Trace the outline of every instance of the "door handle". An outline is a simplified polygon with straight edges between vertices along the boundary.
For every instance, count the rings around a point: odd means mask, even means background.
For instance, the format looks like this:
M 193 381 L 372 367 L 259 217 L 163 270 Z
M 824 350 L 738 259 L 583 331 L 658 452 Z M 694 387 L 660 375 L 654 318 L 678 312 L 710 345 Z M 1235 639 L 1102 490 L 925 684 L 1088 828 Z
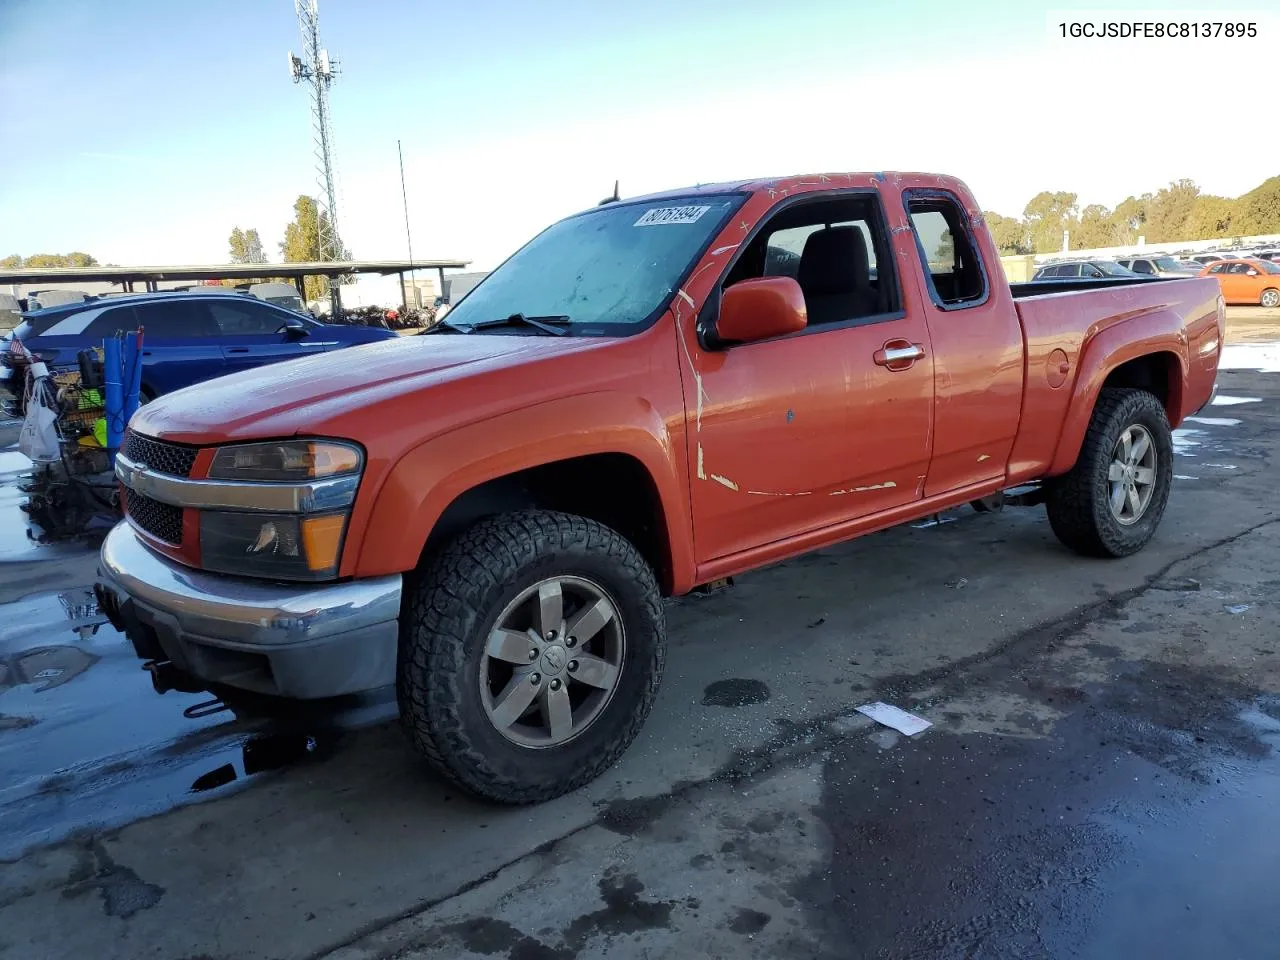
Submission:
M 227 353 L 248 353 L 249 349 L 246 347 L 233 347 L 228 349 Z
M 884 366 L 891 370 L 903 370 L 908 368 L 926 355 L 922 345 L 903 340 L 895 340 L 887 343 L 873 354 L 873 360 L 878 365 Z

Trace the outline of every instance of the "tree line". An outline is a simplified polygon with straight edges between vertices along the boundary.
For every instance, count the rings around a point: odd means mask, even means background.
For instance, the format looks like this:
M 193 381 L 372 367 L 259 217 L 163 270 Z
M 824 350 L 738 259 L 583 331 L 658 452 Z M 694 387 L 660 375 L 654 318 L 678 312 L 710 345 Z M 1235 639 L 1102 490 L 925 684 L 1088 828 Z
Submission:
M 328 213 L 320 208 L 315 198 L 301 194 L 294 203 L 294 218 L 286 225 L 284 238 L 278 246 L 282 261 L 288 263 L 351 259 L 351 252 L 344 248 L 332 251 L 322 250 L 321 236 L 328 233 Z M 244 229 L 236 224 L 229 235 L 229 262 L 237 264 L 264 264 L 268 262 L 257 227 Z M 320 299 L 328 295 L 328 278 L 308 276 L 304 280 L 307 301 Z M 245 283 L 243 279 L 234 283 Z
M 99 261 L 91 255 L 81 252 L 73 252 L 65 254 L 35 254 L 24 258 L 20 255 L 14 254 L 0 258 L 0 269 L 38 268 L 77 267 L 89 267 L 99 265 Z
M 1070 249 L 1089 249 L 1133 245 L 1141 235 L 1150 244 L 1280 233 L 1280 176 L 1275 176 L 1236 199 L 1204 194 L 1191 179 L 1176 180 L 1155 193 L 1131 196 L 1112 209 L 1098 203 L 1079 208 L 1077 194 L 1063 191 L 1041 191 L 1026 205 L 1021 218 L 1006 217 L 992 211 L 983 213 L 1000 254 L 1043 254 L 1061 251 L 1064 231 L 1068 231 Z

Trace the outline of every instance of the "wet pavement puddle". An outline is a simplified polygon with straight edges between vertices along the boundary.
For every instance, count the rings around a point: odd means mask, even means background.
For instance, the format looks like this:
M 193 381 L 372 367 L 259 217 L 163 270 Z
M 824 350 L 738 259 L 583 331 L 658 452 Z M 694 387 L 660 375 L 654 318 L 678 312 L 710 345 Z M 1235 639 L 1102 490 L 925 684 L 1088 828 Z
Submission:
M 130 644 L 99 614 L 89 586 L 38 595 L 0 606 L 0 768 L 7 773 L 0 787 L 0 860 L 16 856 L 32 846 L 54 842 L 79 829 L 120 824 L 246 784 L 253 775 L 326 755 L 330 741 L 293 733 L 249 730 L 226 712 L 189 720 L 182 710 L 209 700 L 208 694 L 156 694 Z
M 0 562 L 54 560 L 88 552 L 89 548 L 79 543 L 40 544 L 30 537 L 28 518 L 22 507 L 27 498 L 19 486 L 26 478 L 31 468 L 31 461 L 14 448 L 0 450 Z
M 873 745 L 853 739 L 836 747 L 826 761 L 820 817 L 831 835 L 832 858 L 794 894 L 809 905 L 810 919 L 828 945 L 844 944 L 845 955 L 942 960 L 1141 956 L 1177 960 L 1224 956 L 1271 957 L 1280 941 L 1280 913 L 1274 910 L 1274 879 L 1280 870 L 1280 844 L 1275 842 L 1274 814 L 1280 795 L 1280 697 L 1263 697 L 1182 668 L 1153 664 L 1123 664 L 1118 681 L 1054 697 L 1068 712 L 1041 738 L 930 730 L 915 740 L 900 739 L 876 764 L 865 761 Z

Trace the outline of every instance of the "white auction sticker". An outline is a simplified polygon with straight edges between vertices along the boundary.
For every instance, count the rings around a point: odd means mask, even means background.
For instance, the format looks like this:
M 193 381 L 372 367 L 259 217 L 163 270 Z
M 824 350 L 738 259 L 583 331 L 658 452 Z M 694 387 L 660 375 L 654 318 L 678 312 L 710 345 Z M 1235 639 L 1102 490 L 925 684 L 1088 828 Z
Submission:
M 635 222 L 634 226 L 640 226 L 693 223 L 700 219 L 711 207 L 704 205 L 694 205 L 660 208 L 655 208 L 648 210 Z

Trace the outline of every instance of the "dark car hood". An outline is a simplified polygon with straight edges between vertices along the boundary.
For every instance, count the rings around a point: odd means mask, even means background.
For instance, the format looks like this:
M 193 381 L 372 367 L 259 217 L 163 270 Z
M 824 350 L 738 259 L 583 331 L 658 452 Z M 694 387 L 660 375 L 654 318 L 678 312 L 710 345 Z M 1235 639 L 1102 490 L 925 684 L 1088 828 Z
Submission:
M 400 337 L 323 353 L 231 374 L 168 394 L 139 409 L 129 426 L 142 433 L 181 442 L 210 444 L 243 438 L 279 437 L 314 431 L 317 423 L 396 397 L 438 386 L 453 380 L 557 354 L 575 352 L 600 343 L 589 338 L 441 334 Z

